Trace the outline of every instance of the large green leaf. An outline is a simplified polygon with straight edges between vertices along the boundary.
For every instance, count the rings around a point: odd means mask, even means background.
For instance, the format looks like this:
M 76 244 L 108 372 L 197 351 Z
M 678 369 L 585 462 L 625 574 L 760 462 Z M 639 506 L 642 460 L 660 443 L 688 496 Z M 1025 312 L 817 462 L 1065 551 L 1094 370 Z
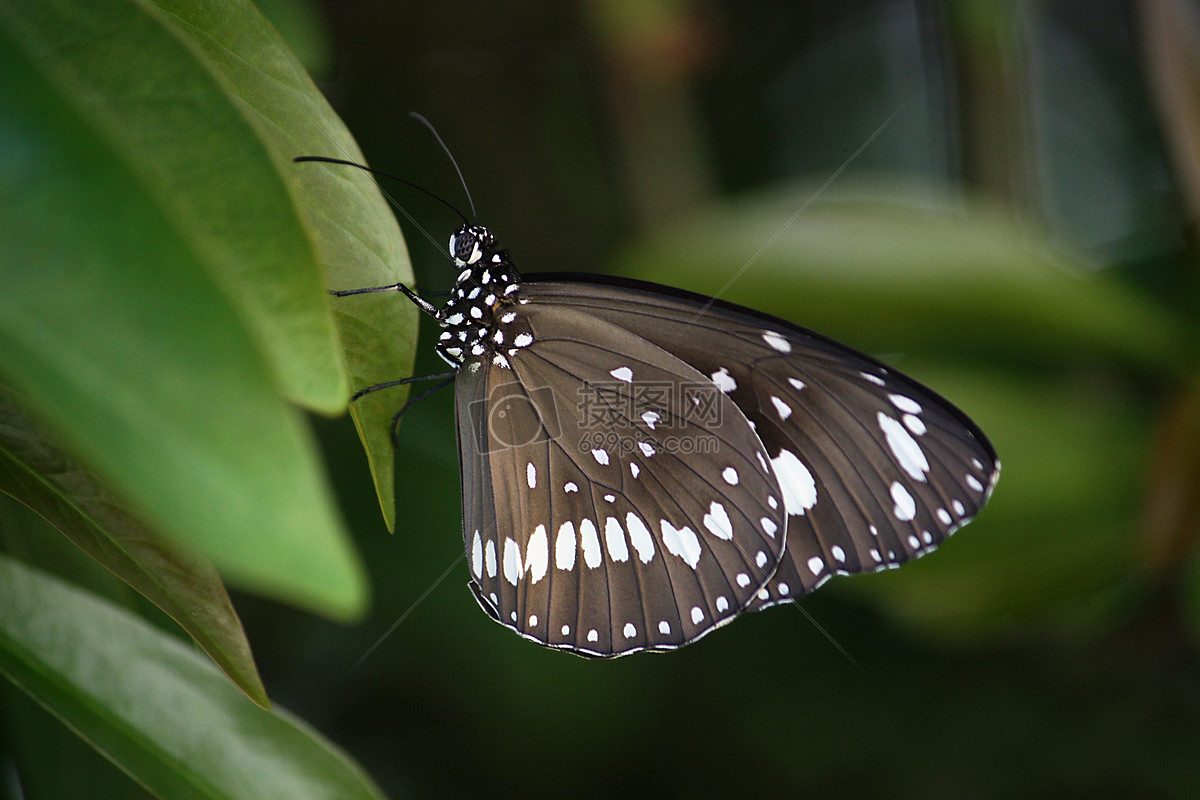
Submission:
M 339 750 L 286 711 L 260 709 L 234 688 L 211 663 L 184 644 L 106 602 L 8 558 L 0 559 L 0 672 L 157 796 L 175 798 L 379 798 L 378 788 Z
M 265 708 L 268 702 L 243 631 L 222 583 L 210 565 L 140 523 L 121 501 L 56 447 L 45 430 L 18 410 L 6 391 L 0 386 L 0 490 L 22 499 L 87 553 L 176 620 L 243 691 Z
M 304 423 L 279 393 L 317 408 L 335 410 L 346 392 L 314 254 L 332 253 L 331 239 L 354 238 L 356 259 L 381 264 L 399 240 L 377 224 L 366 233 L 319 218 L 325 202 L 323 182 L 302 182 L 289 158 L 308 143 L 346 138 L 325 103 L 261 17 L 248 4 L 213 1 L 171 11 L 130 0 L 48 3 L 0 2 L 0 269 L 0 376 L 18 389 L 32 412 L 151 525 L 194 545 L 234 580 L 329 613 L 354 614 L 364 606 L 366 593 L 360 565 L 344 538 Z M 346 204 L 383 205 L 368 182 Z

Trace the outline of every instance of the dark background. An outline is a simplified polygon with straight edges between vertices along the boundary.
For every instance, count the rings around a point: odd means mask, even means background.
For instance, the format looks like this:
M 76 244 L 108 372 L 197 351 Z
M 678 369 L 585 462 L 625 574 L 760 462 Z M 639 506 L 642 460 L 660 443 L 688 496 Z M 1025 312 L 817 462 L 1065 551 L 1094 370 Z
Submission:
M 376 605 L 362 625 L 343 628 L 246 595 L 235 596 L 271 696 L 344 746 L 392 796 L 1093 797 L 1187 797 L 1200 790 L 1200 664 L 1196 657 L 1195 518 L 1186 512 L 1194 481 L 1192 388 L 1177 375 L 1081 348 L 1039 349 L 1021 338 L 1024 310 L 995 301 L 995 319 L 982 337 L 971 314 L 933 318 L 922 345 L 882 345 L 871 327 L 885 301 L 867 278 L 839 298 L 832 334 L 912 371 L 965 408 L 992 438 L 1006 466 L 994 498 L 979 520 L 933 555 L 900 571 L 836 581 L 801 604 L 747 616 L 684 651 L 599 662 L 538 648 L 486 619 L 465 587 L 451 391 L 425 401 L 405 418 L 397 456 L 397 533 L 384 530 L 362 452 L 347 419 L 315 421 L 342 505 L 372 574 Z M 788 201 L 796 209 L 842 168 L 830 191 L 850 192 L 882 176 L 965 200 L 985 200 L 1030 236 L 1075 254 L 1095 276 L 1194 320 L 1195 261 L 1184 196 L 1188 176 L 1175 167 L 1148 53 L 1145 3 L 710 2 L 706 3 L 330 2 L 316 8 L 318 36 L 301 51 L 372 165 L 421 184 L 467 210 L 454 170 L 425 129 L 405 118 L 414 109 L 433 121 L 461 166 L 482 221 L 500 235 L 524 271 L 619 271 L 655 280 L 655 262 L 637 259 L 640 245 L 701 213 L 803 185 Z M 434 245 L 402 219 L 421 289 L 445 289 L 454 277 L 440 253 L 455 217 L 416 192 L 384 185 L 434 238 Z M 750 279 L 724 296 L 813 325 Z M 441 371 L 425 321 L 416 373 Z M 283 3 L 270 14 L 298 42 L 295 9 Z M 724 281 L 698 272 L 688 289 L 711 291 Z M 396 619 L 406 618 L 358 667 L 354 664 Z M 786 280 L 802 292 L 808 279 L 799 266 Z M 893 113 L 892 120 L 859 156 L 851 157 Z M 727 264 L 729 276 L 754 253 L 752 248 Z M 964 248 L 964 271 L 978 254 Z

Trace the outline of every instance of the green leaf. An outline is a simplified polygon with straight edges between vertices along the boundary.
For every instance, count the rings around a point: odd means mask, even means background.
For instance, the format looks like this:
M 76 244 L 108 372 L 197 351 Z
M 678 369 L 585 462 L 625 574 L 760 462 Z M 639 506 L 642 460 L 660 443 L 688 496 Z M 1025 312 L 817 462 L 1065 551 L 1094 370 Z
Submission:
M 282 150 L 324 138 L 332 113 L 259 14 L 243 3 L 189 4 L 187 16 L 129 0 L 86 2 L 51 0 L 40 4 L 0 2 L 0 255 L 0 376 L 19 391 L 30 411 L 48 424 L 65 446 L 135 508 L 140 519 L 206 553 L 232 580 L 332 614 L 353 615 L 363 608 L 367 594 L 360 564 L 344 537 L 305 424 L 278 392 L 316 408 L 338 409 L 346 391 L 313 250 L 321 233 L 334 226 L 313 224 L 309 199 L 319 187 L 302 183 Z M 305 133 L 274 131 L 303 119 Z
M 21 413 L 6 390 L 0 387 L 0 490 L 23 500 L 87 553 L 177 621 L 230 678 L 254 701 L 266 708 L 268 701 L 242 628 L 221 581 L 209 563 L 176 546 L 139 522 L 122 502 L 56 447 L 46 431 Z
M 1056 363 L 1086 351 L 1089 359 L 1110 356 L 1147 370 L 1182 372 L 1187 362 L 1188 330 L 1155 304 L 1107 278 L 1091 264 L 996 207 L 957 201 L 928 187 L 899 182 L 843 184 L 822 193 L 811 187 L 787 187 L 693 216 L 661 236 L 631 249 L 620 260 L 621 272 L 714 295 L 773 313 L 875 353 L 908 350 L 1018 355 Z
M 367 776 L 339 750 L 286 711 L 260 709 L 234 688 L 212 664 L 189 647 L 118 608 L 8 558 L 0 560 L 0 671 L 156 796 L 176 798 L 378 798 L 382 796 Z

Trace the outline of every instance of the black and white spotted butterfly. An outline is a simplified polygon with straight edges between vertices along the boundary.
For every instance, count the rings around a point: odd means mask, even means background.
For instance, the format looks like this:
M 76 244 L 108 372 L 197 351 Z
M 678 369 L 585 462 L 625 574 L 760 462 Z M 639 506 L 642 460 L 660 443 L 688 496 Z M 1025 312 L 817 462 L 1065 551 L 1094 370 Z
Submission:
M 607 657 L 686 646 L 739 614 L 796 599 L 832 577 L 896 567 L 931 550 L 980 511 L 992 491 L 1001 467 L 986 437 L 962 412 L 926 387 L 862 354 L 781 319 L 721 301 L 644 282 L 575 274 L 521 276 L 488 228 L 466 222 L 450 237 L 449 252 L 461 270 L 446 305 L 436 308 L 401 285 L 386 287 L 404 292 L 442 325 L 436 352 L 454 368 L 465 544 L 472 591 L 487 615 L 528 639 L 583 655 Z

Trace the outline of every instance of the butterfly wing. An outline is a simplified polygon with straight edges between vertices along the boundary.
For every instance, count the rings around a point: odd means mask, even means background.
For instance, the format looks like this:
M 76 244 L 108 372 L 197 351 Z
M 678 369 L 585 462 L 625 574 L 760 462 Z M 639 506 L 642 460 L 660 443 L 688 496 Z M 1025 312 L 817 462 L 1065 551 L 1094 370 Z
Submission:
M 736 405 L 690 366 L 640 337 L 577 306 L 528 303 L 505 315 L 491 351 L 462 365 L 456 385 L 458 432 L 463 485 L 464 535 L 473 591 L 484 610 L 499 622 L 540 643 L 589 655 L 610 656 L 646 649 L 673 649 L 695 640 L 745 609 L 773 574 L 783 553 L 784 504 L 762 443 Z
M 926 387 L 867 356 L 786 321 L 731 304 L 651 284 L 587 276 L 526 276 L 521 292 L 533 302 L 580 309 L 649 340 L 693 367 L 722 390 L 753 424 L 771 462 L 787 506 L 786 553 L 774 577 L 754 601 L 752 609 L 783 602 L 820 586 L 828 577 L 898 566 L 931 550 L 976 515 L 988 498 L 1001 466 L 987 438 L 961 411 Z

